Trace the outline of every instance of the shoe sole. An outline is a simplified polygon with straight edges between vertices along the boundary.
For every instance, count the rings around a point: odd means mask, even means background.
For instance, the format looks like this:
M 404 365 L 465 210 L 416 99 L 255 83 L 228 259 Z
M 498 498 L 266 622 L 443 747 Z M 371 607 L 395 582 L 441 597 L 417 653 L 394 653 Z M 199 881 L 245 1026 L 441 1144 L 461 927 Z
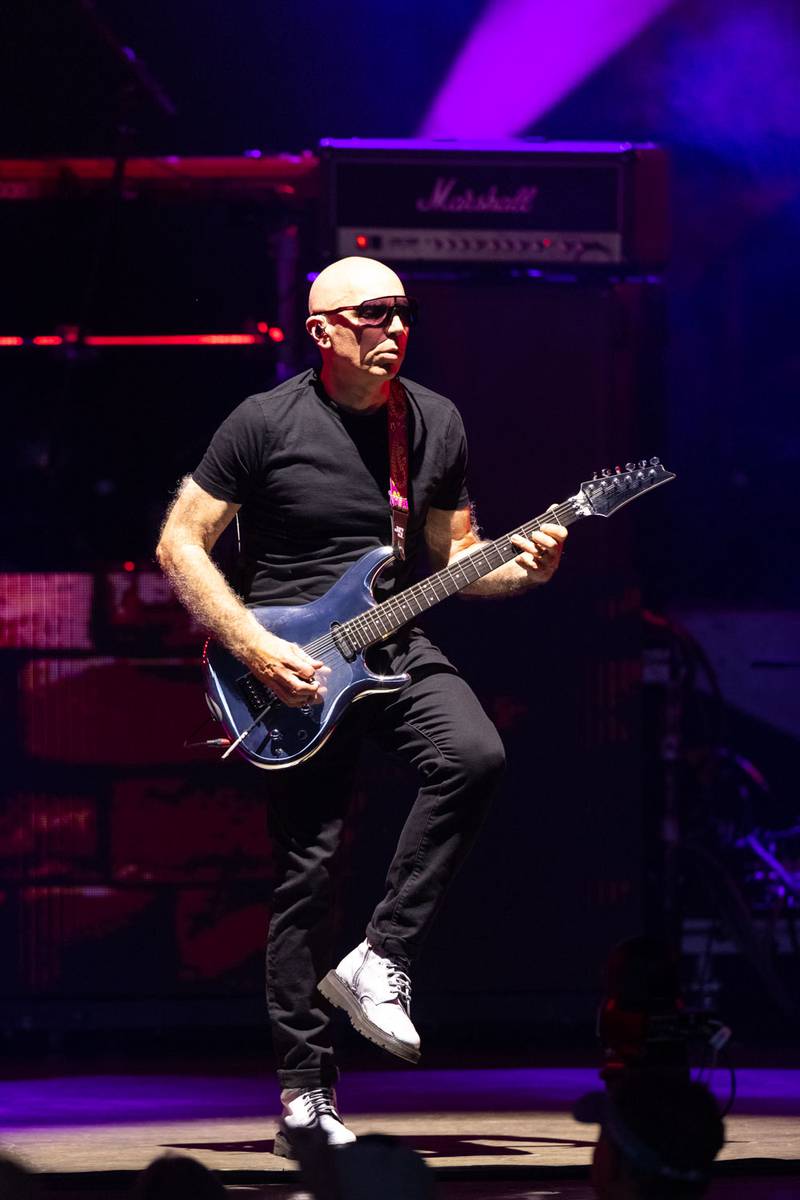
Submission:
M 273 1149 L 273 1156 L 295 1160 L 295 1156 L 292 1151 L 289 1141 L 285 1134 L 279 1129 L 275 1135 Z M 328 1142 L 329 1146 L 334 1149 L 338 1149 L 343 1145 L 355 1144 L 355 1141 L 338 1144 Z
M 318 984 L 318 990 L 330 1003 L 346 1012 L 354 1028 L 363 1036 L 386 1051 L 408 1062 L 417 1063 L 421 1055 L 420 1050 L 400 1041 L 387 1033 L 366 1017 L 356 996 L 348 986 L 337 974 L 335 970 L 331 970 Z

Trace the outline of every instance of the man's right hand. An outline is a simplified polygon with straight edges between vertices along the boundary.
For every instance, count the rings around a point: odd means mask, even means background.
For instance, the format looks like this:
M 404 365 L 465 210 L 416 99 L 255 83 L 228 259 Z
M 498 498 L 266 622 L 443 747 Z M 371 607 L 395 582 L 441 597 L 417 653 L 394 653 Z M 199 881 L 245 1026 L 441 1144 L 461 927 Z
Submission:
M 255 675 L 287 706 L 300 707 L 304 705 L 321 703 L 326 693 L 324 682 L 331 670 L 320 660 L 311 658 L 299 645 L 288 642 L 264 630 L 263 637 L 248 656 L 247 664 Z

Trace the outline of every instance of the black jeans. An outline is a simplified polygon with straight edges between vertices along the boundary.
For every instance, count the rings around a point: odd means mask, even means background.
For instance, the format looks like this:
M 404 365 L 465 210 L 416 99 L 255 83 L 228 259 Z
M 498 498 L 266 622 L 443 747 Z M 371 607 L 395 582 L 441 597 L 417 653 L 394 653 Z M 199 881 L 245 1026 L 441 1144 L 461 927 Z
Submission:
M 410 683 L 387 702 L 369 699 L 356 703 L 328 744 L 305 765 L 269 775 L 269 821 L 277 880 L 274 892 L 267 950 L 267 1001 L 282 1088 L 308 1088 L 332 1084 L 338 1076 L 329 1034 L 329 1019 L 315 986 L 335 962 L 330 932 L 332 866 L 342 832 L 361 739 L 369 736 L 416 768 L 422 784 L 402 831 L 386 880 L 386 889 L 366 929 L 369 944 L 405 968 L 411 963 L 440 905 L 447 886 L 472 845 L 485 816 L 505 762 L 501 740 L 469 686 L 453 669 L 437 663 L 417 670 Z

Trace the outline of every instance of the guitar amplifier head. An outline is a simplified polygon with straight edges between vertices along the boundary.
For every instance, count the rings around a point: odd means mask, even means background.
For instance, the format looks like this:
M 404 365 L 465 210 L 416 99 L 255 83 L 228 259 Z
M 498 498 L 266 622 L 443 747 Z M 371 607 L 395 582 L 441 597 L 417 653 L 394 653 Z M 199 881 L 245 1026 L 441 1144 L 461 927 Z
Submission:
M 491 264 L 587 267 L 632 272 L 657 270 L 666 263 L 668 250 L 667 159 L 662 147 L 627 143 L 531 141 L 471 142 L 325 139 L 321 142 L 323 245 L 329 259 L 362 254 L 391 263 L 426 264 Z

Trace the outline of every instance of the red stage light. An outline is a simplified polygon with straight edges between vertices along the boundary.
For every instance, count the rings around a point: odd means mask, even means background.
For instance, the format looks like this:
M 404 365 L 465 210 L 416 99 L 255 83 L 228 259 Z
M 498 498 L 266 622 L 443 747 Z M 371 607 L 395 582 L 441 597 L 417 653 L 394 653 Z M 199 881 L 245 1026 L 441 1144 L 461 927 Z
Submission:
M 366 248 L 368 245 L 368 238 L 364 235 L 357 235 L 355 239 L 357 247 L 362 248 Z
M 214 334 L 154 335 L 89 335 L 84 339 L 85 345 L 101 347 L 186 346 L 217 345 L 251 345 L 260 343 L 261 339 L 258 334 L 226 333 Z
M 194 346 L 246 346 L 263 344 L 265 335 L 275 342 L 282 342 L 285 337 L 283 330 L 278 327 L 270 327 L 266 321 L 260 321 L 257 325 L 258 333 L 159 334 L 149 335 L 88 335 L 82 340 L 85 345 L 95 347 L 155 347 Z M 66 343 L 75 343 L 80 340 L 78 330 L 72 327 L 65 327 L 64 335 L 38 335 L 30 339 L 30 344 L 39 347 L 57 347 Z M 26 340 L 20 336 L 0 335 L 0 347 L 22 347 Z
M 125 572 L 132 572 L 135 570 L 136 566 L 135 562 L 131 560 L 125 560 L 122 565 Z
M 251 345 L 259 342 L 260 338 L 252 334 L 208 334 L 200 336 L 199 344 L 208 345 Z

